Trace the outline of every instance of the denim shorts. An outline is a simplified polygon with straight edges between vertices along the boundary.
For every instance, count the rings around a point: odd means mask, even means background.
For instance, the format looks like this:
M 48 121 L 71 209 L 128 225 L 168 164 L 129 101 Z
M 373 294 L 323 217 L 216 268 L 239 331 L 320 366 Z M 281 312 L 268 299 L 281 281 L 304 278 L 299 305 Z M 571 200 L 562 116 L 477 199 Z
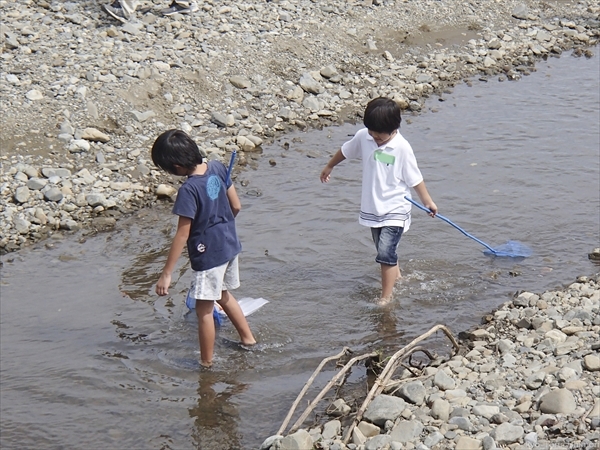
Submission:
M 379 228 L 371 228 L 372 236 L 374 242 L 377 250 L 376 262 L 392 266 L 397 264 L 398 258 L 396 251 L 398 245 L 403 232 L 403 227 L 393 226 L 386 226 Z

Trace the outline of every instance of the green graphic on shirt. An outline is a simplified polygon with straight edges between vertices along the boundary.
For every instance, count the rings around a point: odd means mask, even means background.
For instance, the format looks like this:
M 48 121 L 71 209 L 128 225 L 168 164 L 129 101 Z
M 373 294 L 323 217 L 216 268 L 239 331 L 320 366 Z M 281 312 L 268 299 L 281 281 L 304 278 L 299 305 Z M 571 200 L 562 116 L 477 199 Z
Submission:
M 395 163 L 395 156 L 385 153 L 381 150 L 376 150 L 374 153 L 374 159 L 385 164 L 392 165 Z

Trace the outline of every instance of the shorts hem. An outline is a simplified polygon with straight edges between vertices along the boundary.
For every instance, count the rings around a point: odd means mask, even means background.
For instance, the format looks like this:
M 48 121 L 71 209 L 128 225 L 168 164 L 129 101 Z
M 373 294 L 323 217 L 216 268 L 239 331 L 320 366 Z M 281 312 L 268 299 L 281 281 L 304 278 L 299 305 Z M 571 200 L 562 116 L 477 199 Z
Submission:
M 384 264 L 389 266 L 393 266 L 398 265 L 398 261 L 391 263 L 393 262 L 384 261 L 377 258 L 376 257 L 375 261 L 380 264 Z

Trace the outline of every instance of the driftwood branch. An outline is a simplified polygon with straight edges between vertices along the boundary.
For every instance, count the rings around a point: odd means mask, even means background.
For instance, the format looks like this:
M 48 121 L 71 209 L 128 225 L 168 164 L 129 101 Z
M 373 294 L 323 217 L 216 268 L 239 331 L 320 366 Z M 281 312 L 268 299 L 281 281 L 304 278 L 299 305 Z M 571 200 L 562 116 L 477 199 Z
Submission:
M 420 336 L 407 345 L 392 356 L 379 376 L 378 376 L 363 403 L 357 412 L 352 424 L 347 428 L 342 442 L 346 444 L 349 440 L 355 427 L 360 421 L 372 399 L 381 393 L 402 360 L 408 354 L 415 349 L 417 344 L 431 336 L 439 330 L 443 331 L 452 343 L 456 353 L 460 348 L 458 343 L 448 328 L 443 325 L 436 325 L 426 333 Z
M 328 362 L 333 360 L 337 360 L 343 356 L 350 352 L 349 347 L 344 347 L 342 351 L 338 354 L 324 359 L 322 361 L 313 373 L 311 377 L 307 381 L 293 404 L 280 428 L 276 434 L 281 435 L 287 426 L 292 416 L 300 401 L 318 374 L 322 369 Z
M 289 432 L 292 433 L 297 430 L 315 407 L 317 404 L 325 395 L 346 372 L 356 363 L 361 360 L 376 356 L 379 354 L 376 352 L 370 353 L 355 357 L 349 360 L 346 364 L 330 381 L 309 405 L 305 411 L 296 422 L 292 427 Z

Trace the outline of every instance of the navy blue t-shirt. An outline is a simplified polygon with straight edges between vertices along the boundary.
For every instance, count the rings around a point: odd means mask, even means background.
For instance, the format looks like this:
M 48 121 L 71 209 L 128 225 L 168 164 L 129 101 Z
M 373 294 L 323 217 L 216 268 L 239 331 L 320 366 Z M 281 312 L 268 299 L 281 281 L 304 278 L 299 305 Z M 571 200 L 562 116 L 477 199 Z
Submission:
M 192 219 L 192 223 L 189 237 L 187 241 L 187 247 L 192 269 L 196 271 L 202 271 L 217 267 L 229 261 L 241 252 L 241 244 L 237 235 L 234 218 L 227 196 L 225 183 L 227 170 L 223 163 L 216 161 L 209 161 L 207 170 L 203 175 L 191 175 L 179 189 L 173 209 L 174 214 Z

